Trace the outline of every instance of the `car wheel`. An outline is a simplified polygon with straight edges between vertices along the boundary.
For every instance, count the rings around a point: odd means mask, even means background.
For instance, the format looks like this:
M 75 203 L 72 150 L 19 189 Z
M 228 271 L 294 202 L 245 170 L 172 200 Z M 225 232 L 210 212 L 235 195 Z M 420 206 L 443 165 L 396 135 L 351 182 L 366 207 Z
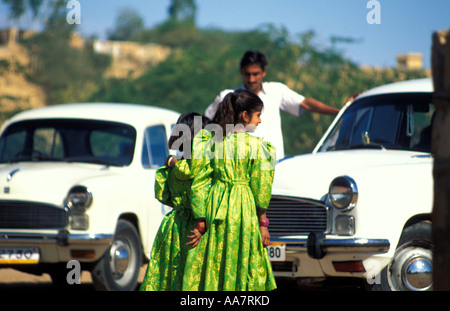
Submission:
M 129 222 L 125 220 L 119 220 L 113 242 L 108 250 L 92 271 L 92 277 L 94 286 L 96 290 L 120 291 L 128 291 L 136 289 L 140 268 L 142 264 L 142 251 L 139 236 L 135 227 Z
M 394 291 L 422 291 L 431 290 L 433 285 L 432 278 L 432 250 L 433 246 L 431 241 L 431 222 L 423 221 L 405 228 L 400 239 L 398 247 L 391 261 L 381 272 L 380 279 L 380 284 L 373 285 L 373 290 Z

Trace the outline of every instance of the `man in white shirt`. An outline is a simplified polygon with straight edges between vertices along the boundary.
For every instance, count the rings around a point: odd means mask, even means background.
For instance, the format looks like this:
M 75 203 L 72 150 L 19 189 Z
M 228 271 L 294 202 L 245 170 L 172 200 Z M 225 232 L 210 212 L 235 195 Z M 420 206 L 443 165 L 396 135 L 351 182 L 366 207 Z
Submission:
M 293 115 L 300 116 L 304 111 L 315 112 L 330 115 L 336 115 L 339 111 L 339 109 L 329 106 L 313 98 L 306 98 L 292 90 L 282 83 L 276 82 L 262 82 L 267 72 L 267 61 L 265 57 L 261 52 L 255 51 L 247 51 L 242 58 L 240 64 L 240 70 L 243 80 L 243 84 L 239 89 L 246 89 L 255 93 L 260 97 L 264 104 L 264 109 L 261 118 L 261 123 L 253 134 L 260 137 L 276 146 L 277 159 L 284 158 L 284 149 L 281 122 L 280 109 Z M 222 90 L 215 100 L 205 111 L 205 115 L 211 119 L 214 117 L 218 105 L 229 92 L 233 92 L 233 89 Z

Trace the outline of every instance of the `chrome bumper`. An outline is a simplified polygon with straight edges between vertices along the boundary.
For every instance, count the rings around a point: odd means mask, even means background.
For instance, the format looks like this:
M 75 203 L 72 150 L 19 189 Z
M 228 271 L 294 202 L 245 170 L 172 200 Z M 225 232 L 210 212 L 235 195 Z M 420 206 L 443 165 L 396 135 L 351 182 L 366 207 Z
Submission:
M 114 235 L 112 234 L 76 234 L 70 233 L 65 230 L 61 230 L 55 233 L 30 233 L 8 232 L 0 232 L 0 243 L 19 242 L 39 243 L 42 244 L 55 243 L 59 246 L 67 246 L 73 243 L 76 244 L 88 243 L 89 244 L 109 244 L 113 241 Z
M 310 233 L 307 238 L 271 238 L 271 242 L 277 243 L 284 243 L 286 246 L 286 251 L 292 253 L 301 253 L 307 252 L 309 256 L 314 259 L 321 259 L 329 252 L 345 252 L 358 253 L 362 252 L 385 253 L 389 251 L 390 247 L 390 242 L 386 239 L 376 239 L 354 238 L 335 238 L 327 237 L 323 234 L 317 233 Z
M 95 262 L 101 258 L 105 252 L 110 246 L 114 239 L 113 234 L 99 234 L 77 233 L 70 233 L 65 230 L 41 232 L 10 231 L 0 231 L 0 248 L 12 249 L 19 248 L 37 248 L 39 253 L 38 264 L 51 264 L 65 262 L 72 260 L 76 260 L 84 262 Z M 12 266 L 16 265 L 14 262 Z

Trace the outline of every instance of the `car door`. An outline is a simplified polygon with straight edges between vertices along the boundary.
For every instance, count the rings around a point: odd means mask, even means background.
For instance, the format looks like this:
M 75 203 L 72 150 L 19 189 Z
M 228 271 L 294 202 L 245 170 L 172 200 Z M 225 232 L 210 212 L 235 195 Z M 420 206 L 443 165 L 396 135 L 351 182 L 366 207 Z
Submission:
M 146 203 L 146 226 L 143 222 L 142 235 L 143 233 L 142 240 L 145 254 L 149 257 L 154 238 L 159 228 L 160 223 L 164 215 L 171 211 L 170 207 L 164 205 L 155 199 L 154 188 L 155 173 L 158 168 L 164 165 L 166 159 L 169 153 L 167 146 L 168 137 L 167 132 L 167 126 L 164 124 L 159 124 L 146 127 L 144 134 L 141 162 L 144 176 L 143 181 L 145 196 L 148 199 Z

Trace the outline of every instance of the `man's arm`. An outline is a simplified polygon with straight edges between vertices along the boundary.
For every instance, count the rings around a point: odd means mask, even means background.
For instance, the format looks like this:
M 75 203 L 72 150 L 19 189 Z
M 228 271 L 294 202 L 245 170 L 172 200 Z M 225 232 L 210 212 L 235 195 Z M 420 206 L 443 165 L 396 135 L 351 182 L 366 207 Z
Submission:
M 204 114 L 205 116 L 212 120 L 217 110 L 218 105 L 219 103 L 218 98 L 220 97 L 217 97 L 216 100 L 207 107 Z
M 332 115 L 337 115 L 339 111 L 339 109 L 325 104 L 313 98 L 305 98 L 300 104 L 305 110 L 310 112 L 323 114 Z
M 233 92 L 235 90 L 229 89 L 223 91 L 215 98 L 214 102 L 209 105 L 206 109 L 204 115 L 212 120 L 214 117 L 220 103 L 223 99 L 229 92 Z

